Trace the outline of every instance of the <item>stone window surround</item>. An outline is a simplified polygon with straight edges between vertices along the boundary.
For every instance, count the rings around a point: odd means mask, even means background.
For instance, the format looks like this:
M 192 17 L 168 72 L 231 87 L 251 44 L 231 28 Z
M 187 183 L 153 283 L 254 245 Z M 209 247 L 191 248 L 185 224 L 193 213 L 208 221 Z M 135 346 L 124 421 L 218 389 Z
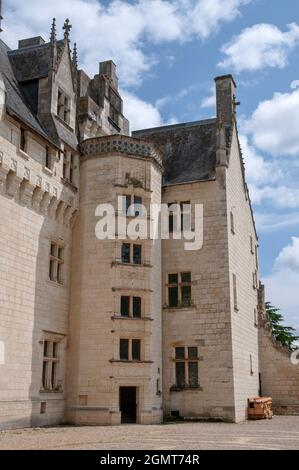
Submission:
M 145 353 L 144 348 L 144 342 L 141 337 L 123 336 L 119 338 L 118 345 L 118 353 L 117 358 L 118 356 L 117 362 L 133 363 L 138 362 L 136 363 L 142 362 L 146 362 L 148 361 L 144 361 L 144 357 Z M 132 356 L 132 344 L 133 340 L 136 340 L 140 342 L 140 358 L 138 359 L 133 359 Z M 121 358 L 120 355 L 120 344 L 121 340 L 127 340 L 128 342 L 128 359 Z M 111 361 L 114 362 L 116 361 Z
M 64 276 L 65 260 L 65 256 L 66 244 L 62 240 L 58 240 L 54 238 L 49 240 L 49 265 L 48 280 L 56 285 L 61 286 L 65 286 Z M 54 276 L 55 277 L 51 278 L 51 267 L 54 266 Z M 59 257 L 59 249 L 62 249 L 62 257 Z M 52 247 L 55 247 L 53 252 Z
M 63 354 L 65 335 L 57 333 L 53 333 L 44 331 L 43 336 L 39 344 L 43 347 L 42 358 L 42 371 L 41 378 L 40 393 L 63 393 L 62 365 Z M 49 356 L 45 356 L 45 341 L 52 345 L 52 354 Z M 50 387 L 45 387 L 45 384 L 43 382 L 44 373 L 46 373 L 46 380 Z M 54 357 L 53 353 L 53 345 L 56 344 L 56 352 Z M 52 374 L 54 374 L 54 387 L 52 381 Z M 54 372 L 53 370 L 53 366 L 54 362 L 56 364 Z M 50 365 L 45 366 L 45 363 L 50 364 Z
M 172 309 L 189 308 L 193 306 L 192 295 L 192 274 L 188 269 L 186 270 L 182 270 L 178 273 L 171 272 L 167 273 L 166 280 L 166 294 L 167 304 L 163 308 Z M 169 288 L 170 288 L 175 286 L 178 290 L 178 302 L 177 306 L 170 306 L 169 303 Z M 182 303 L 182 287 L 189 287 L 190 285 L 191 293 L 190 298 L 190 302 L 187 306 Z M 178 282 L 176 283 L 169 283 L 169 275 L 174 275 L 175 273 L 178 277 Z M 182 282 L 181 277 L 182 279 L 182 274 L 190 274 L 190 281 L 186 282 Z
M 198 345 L 188 346 L 184 346 L 186 344 L 176 343 L 173 345 L 174 357 L 171 359 L 174 365 L 173 370 L 173 381 L 174 385 L 170 386 L 170 392 L 190 391 L 194 390 L 197 391 L 201 391 L 204 389 L 200 385 L 199 380 L 197 385 L 189 386 L 189 362 L 197 362 L 198 365 L 202 360 L 203 362 L 203 357 L 198 355 Z M 185 385 L 182 387 L 178 386 L 176 382 L 176 362 L 181 362 L 185 364 Z M 176 348 L 184 348 L 184 359 L 176 359 Z M 188 348 L 197 348 L 197 358 L 189 358 Z
M 120 306 L 119 311 L 119 315 L 123 318 L 127 318 L 140 319 L 143 317 L 144 305 L 144 299 L 139 295 L 129 295 L 125 294 L 127 295 L 121 295 L 119 299 L 119 304 Z M 122 298 L 128 298 L 129 300 L 129 308 L 128 315 L 123 315 L 121 309 Z M 140 315 L 134 315 L 134 299 L 140 299 Z

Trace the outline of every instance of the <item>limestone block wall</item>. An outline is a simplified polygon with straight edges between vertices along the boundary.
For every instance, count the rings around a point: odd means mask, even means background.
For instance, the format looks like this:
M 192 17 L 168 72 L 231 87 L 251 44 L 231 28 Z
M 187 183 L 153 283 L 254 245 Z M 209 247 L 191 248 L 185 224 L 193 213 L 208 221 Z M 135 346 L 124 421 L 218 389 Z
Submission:
M 0 267 L 0 340 L 4 345 L 4 361 L 0 365 L 0 429 L 58 423 L 62 421 L 64 413 L 65 387 L 65 364 L 67 340 L 71 237 L 71 220 L 76 210 L 76 195 L 61 185 L 60 178 L 62 162 L 57 161 L 51 173 L 44 168 L 45 147 L 46 143 L 29 133 L 26 154 L 19 150 L 19 129 L 17 123 L 6 119 L 4 112 L 0 124 L 0 234 L 1 238 Z M 46 336 L 51 334 L 59 335 L 59 362 L 57 370 L 57 379 L 60 385 L 59 391 L 49 393 L 41 392 L 43 355 L 43 342 Z M 49 261 L 50 245 L 52 240 L 59 241 L 65 248 L 65 253 L 63 273 L 63 285 L 58 285 L 49 280 Z M 41 402 L 46 403 L 45 408 L 41 414 Z
M 236 416 L 236 421 L 241 421 L 247 418 L 247 399 L 252 396 L 257 396 L 259 392 L 258 331 L 257 318 L 258 288 L 258 269 L 257 248 L 258 242 L 256 236 L 247 193 L 244 186 L 237 135 L 235 128 L 233 132 L 229 164 L 226 173 L 227 199 L 227 215 L 229 262 L 230 293 L 231 301 L 232 337 L 234 381 L 234 393 Z
M 288 349 L 283 347 L 272 337 L 270 325 L 266 315 L 261 315 L 259 322 L 259 340 L 260 360 L 261 382 L 261 388 L 263 396 L 269 396 L 273 398 L 273 405 L 274 413 L 279 414 L 299 414 L 299 364 L 293 364 L 291 361 L 291 353 Z
M 162 373 L 161 368 L 161 262 L 161 245 L 159 241 L 142 240 L 142 265 L 125 264 L 121 263 L 121 247 L 123 240 L 98 240 L 95 235 L 96 225 L 100 218 L 95 215 L 96 207 L 102 203 L 110 203 L 117 209 L 118 196 L 127 194 L 141 196 L 144 204 L 148 207 L 151 201 L 159 202 L 161 198 L 161 170 L 151 161 L 145 157 L 113 151 L 100 153 L 106 145 L 106 140 L 94 139 L 83 148 L 84 155 L 81 162 L 80 207 L 79 215 L 74 228 L 72 271 L 72 286 L 70 316 L 70 338 L 68 354 L 68 374 L 67 421 L 74 423 L 119 424 L 121 420 L 119 404 L 119 386 L 137 386 L 137 422 L 142 423 L 153 423 L 162 420 L 161 397 L 156 388 L 157 382 Z M 119 352 L 119 339 L 141 339 L 141 362 L 120 361 Z M 142 318 L 121 318 L 120 313 L 120 299 L 122 295 L 138 296 L 142 297 Z
M 184 251 L 184 240 L 164 240 L 162 246 L 163 321 L 163 395 L 164 411 L 166 415 L 179 413 L 183 417 L 211 418 L 234 421 L 234 389 L 231 332 L 227 228 L 225 188 L 220 177 L 220 180 L 168 186 L 163 189 L 163 202 L 169 203 L 189 201 L 193 204 L 203 204 L 203 247 L 197 251 Z M 189 347 L 198 346 L 199 388 L 183 390 L 171 390 L 175 382 L 175 348 L 181 346 Z M 167 308 L 167 278 L 169 273 L 191 272 L 192 282 L 192 307 Z

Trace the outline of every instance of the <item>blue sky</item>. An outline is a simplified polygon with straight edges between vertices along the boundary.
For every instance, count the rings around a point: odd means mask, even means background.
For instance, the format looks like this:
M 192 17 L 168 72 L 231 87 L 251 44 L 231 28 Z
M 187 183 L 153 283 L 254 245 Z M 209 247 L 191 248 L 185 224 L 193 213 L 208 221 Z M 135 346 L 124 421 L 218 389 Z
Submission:
M 124 107 L 134 129 L 207 118 L 215 115 L 214 84 L 213 77 L 232 72 L 238 85 L 238 98 L 241 102 L 238 112 L 240 136 L 247 170 L 247 175 L 260 241 L 261 274 L 266 286 L 267 298 L 282 309 L 287 322 L 299 329 L 299 85 L 299 8 L 296 1 L 252 0 L 122 0 L 113 1 L 81 0 L 31 0 L 27 3 L 20 0 L 3 0 L 4 30 L 2 37 L 11 47 L 16 47 L 17 39 L 40 34 L 47 40 L 52 17 L 56 16 L 59 32 L 65 18 L 69 16 L 73 25 L 72 40 L 78 43 L 80 65 L 92 75 L 98 72 L 98 62 L 112 58 L 117 64 L 121 90 L 125 102 Z

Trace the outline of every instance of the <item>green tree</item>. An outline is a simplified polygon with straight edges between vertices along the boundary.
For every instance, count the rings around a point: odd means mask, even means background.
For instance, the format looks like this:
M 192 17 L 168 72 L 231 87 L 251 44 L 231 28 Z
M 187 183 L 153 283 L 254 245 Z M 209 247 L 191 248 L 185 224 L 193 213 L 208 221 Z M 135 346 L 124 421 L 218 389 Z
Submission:
M 280 309 L 276 308 L 277 307 L 272 306 L 270 302 L 265 302 L 266 311 L 271 321 L 272 327 L 272 334 L 274 338 L 284 346 L 288 347 L 290 350 L 294 350 L 298 347 L 295 343 L 299 340 L 299 336 L 294 335 L 296 331 L 293 327 L 285 326 L 281 323 L 284 321 L 284 318 L 280 312 Z

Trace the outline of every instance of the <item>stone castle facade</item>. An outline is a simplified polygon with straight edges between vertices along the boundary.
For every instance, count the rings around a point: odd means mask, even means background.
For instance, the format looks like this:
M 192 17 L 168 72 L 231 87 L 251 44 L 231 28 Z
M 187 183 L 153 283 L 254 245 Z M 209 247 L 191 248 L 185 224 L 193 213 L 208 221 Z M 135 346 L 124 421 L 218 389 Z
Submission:
M 76 424 L 118 424 L 122 422 L 159 423 L 164 416 L 197 419 L 217 419 L 238 422 L 247 418 L 247 398 L 263 393 L 272 394 L 279 410 L 295 412 L 299 409 L 299 371 L 288 362 L 287 353 L 274 346 L 267 328 L 259 279 L 258 244 L 237 130 L 236 111 L 236 85 L 231 75 L 216 78 L 217 115 L 214 119 L 139 131 L 129 134 L 129 124 L 124 115 L 115 66 L 112 61 L 101 62 L 98 74 L 91 78 L 77 66 L 77 49 L 70 50 L 70 23 L 66 20 L 63 40 L 57 40 L 54 20 L 49 43 L 38 37 L 20 40 L 18 50 L 12 50 L 0 40 L 0 230 L 2 244 L 0 258 L 0 428 L 38 426 L 66 422 Z M 95 237 L 96 209 L 100 203 L 110 203 L 116 208 L 119 195 L 136 204 L 184 203 L 203 204 L 203 247 L 197 251 L 185 251 L 184 240 L 100 240 Z M 194 216 L 191 212 L 190 223 L 194 230 Z

